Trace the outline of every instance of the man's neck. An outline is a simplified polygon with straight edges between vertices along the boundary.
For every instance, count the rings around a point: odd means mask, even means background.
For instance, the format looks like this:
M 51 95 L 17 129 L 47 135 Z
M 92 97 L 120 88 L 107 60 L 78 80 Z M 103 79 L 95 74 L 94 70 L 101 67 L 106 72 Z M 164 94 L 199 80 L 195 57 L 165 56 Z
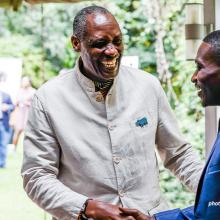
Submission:
M 110 80 L 101 79 L 91 74 L 86 71 L 85 71 L 82 60 L 81 59 L 80 57 L 79 59 L 79 67 L 80 71 L 84 76 L 93 81 L 99 82 L 100 83 L 104 83 L 108 81 Z
M 103 80 L 93 76 L 94 75 L 89 74 L 85 71 L 84 70 L 83 64 L 81 58 L 79 60 L 79 67 L 80 71 L 84 76 L 93 81 L 93 82 L 95 86 L 95 91 L 100 91 L 102 94 L 104 98 L 105 98 L 107 94 L 113 83 L 114 79 Z

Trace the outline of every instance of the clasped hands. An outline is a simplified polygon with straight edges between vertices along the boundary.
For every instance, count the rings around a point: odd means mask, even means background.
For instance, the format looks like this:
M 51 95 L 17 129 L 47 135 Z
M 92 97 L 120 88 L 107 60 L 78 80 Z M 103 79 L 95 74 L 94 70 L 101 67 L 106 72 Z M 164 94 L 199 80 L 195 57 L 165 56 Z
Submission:
M 148 216 L 144 214 L 138 210 L 137 209 L 123 208 L 116 205 L 109 204 L 104 202 L 94 200 L 90 200 L 88 203 L 86 210 L 86 216 L 95 220 L 155 220 L 155 218 L 153 217 Z

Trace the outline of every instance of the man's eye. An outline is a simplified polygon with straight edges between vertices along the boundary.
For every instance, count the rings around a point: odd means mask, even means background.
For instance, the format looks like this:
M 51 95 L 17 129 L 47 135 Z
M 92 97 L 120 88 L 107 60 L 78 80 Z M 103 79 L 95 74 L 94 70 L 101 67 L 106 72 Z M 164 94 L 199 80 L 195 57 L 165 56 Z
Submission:
M 202 69 L 202 65 L 198 64 L 196 64 L 196 67 L 198 71 Z
M 119 45 L 122 43 L 122 39 L 116 39 L 112 42 L 114 43 L 112 44 Z
M 199 65 L 197 65 L 197 70 L 201 70 L 202 67 Z
M 97 41 L 99 42 L 94 42 L 92 45 L 93 48 L 99 48 L 99 49 L 103 48 L 106 44 L 106 42 L 104 41 Z

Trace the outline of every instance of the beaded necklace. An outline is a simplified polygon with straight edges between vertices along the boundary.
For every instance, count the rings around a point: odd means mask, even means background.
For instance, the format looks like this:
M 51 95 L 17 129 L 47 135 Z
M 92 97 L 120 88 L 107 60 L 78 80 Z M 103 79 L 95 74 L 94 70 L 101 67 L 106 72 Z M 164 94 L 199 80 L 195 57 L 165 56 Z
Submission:
M 111 80 L 108 80 L 104 82 L 93 81 L 95 86 L 95 90 L 97 93 L 97 91 L 101 92 L 102 96 L 105 98 L 109 90 L 113 83 L 113 79 L 109 79 Z

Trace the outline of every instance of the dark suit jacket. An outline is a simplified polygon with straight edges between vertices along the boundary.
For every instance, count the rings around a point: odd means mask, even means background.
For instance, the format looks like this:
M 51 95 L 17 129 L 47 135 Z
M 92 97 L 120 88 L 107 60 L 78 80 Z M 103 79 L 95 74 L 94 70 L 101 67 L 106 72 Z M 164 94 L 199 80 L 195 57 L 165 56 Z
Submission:
M 194 206 L 182 210 L 178 209 L 170 210 L 156 214 L 155 216 L 157 220 L 220 220 L 220 132 L 218 132 L 217 138 L 206 164 L 200 179 L 197 191 L 196 198 Z
M 10 114 L 13 110 L 14 109 L 14 105 L 13 105 L 10 97 L 7 93 L 0 91 L 0 95 L 2 96 L 2 103 L 8 104 L 9 106 L 9 107 L 8 111 L 4 112 L 2 112 L 3 116 L 1 120 L 3 121 L 3 124 L 6 130 L 9 130 L 9 120 Z

